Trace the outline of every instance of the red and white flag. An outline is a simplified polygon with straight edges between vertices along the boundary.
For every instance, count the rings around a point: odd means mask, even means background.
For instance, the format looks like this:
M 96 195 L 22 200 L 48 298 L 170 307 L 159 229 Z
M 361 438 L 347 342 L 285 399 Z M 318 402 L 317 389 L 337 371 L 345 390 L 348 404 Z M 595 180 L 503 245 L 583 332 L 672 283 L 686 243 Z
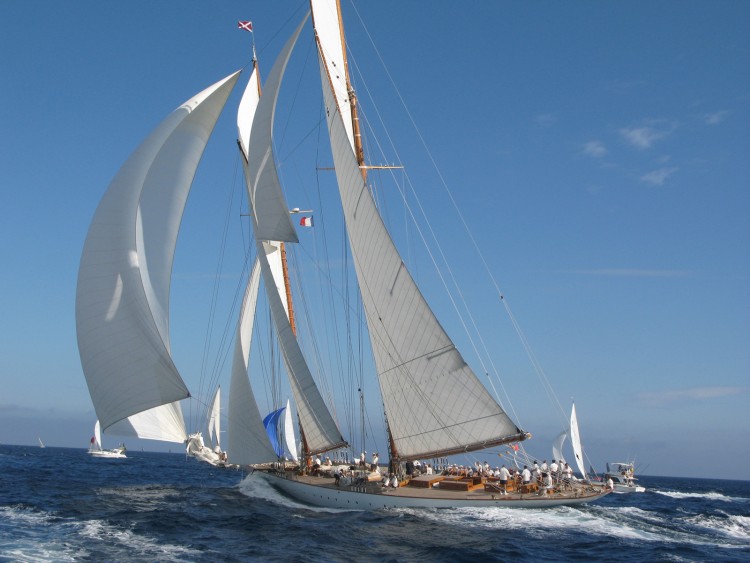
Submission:
M 251 21 L 238 21 L 238 28 L 247 31 L 252 32 L 253 30 Z
M 311 217 L 301 217 L 300 222 L 300 226 L 308 227 L 312 227 L 313 225 L 313 218 Z

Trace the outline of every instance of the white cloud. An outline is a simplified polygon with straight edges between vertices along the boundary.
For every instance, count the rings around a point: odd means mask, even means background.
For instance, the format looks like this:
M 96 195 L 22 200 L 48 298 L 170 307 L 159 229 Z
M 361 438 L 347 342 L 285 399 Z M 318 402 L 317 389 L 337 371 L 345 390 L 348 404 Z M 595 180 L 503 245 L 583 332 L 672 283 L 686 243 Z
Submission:
M 657 186 L 663 185 L 668 178 L 679 169 L 676 167 L 664 167 L 644 174 L 640 179 L 642 182 Z
M 729 111 L 723 110 L 703 115 L 703 118 L 706 124 L 713 125 L 717 124 L 721 122 L 729 115 Z
M 585 155 L 597 158 L 604 156 L 607 152 L 607 150 L 603 143 L 597 140 L 593 140 L 588 142 L 584 144 L 583 151 Z
M 540 114 L 536 116 L 535 115 L 534 120 L 539 127 L 550 127 L 554 125 L 557 121 L 557 117 L 553 114 Z
M 644 126 L 645 127 L 625 128 L 620 129 L 621 134 L 629 144 L 639 149 L 643 150 L 651 147 L 655 141 L 665 137 L 669 134 L 669 131 L 659 130 L 652 127 Z
M 748 388 L 738 387 L 700 387 L 694 388 L 662 391 L 658 392 L 643 392 L 638 395 L 639 399 L 645 402 L 655 404 L 659 404 L 697 400 L 706 400 L 723 397 L 744 394 L 748 392 Z

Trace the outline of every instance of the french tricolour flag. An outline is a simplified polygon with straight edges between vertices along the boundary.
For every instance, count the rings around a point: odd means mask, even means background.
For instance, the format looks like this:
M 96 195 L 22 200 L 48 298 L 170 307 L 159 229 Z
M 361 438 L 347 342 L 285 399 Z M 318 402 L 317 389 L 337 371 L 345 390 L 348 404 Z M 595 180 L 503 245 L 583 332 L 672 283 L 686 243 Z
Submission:
M 313 218 L 311 217 L 301 217 L 300 222 L 300 226 L 308 227 L 312 227 L 313 225 Z

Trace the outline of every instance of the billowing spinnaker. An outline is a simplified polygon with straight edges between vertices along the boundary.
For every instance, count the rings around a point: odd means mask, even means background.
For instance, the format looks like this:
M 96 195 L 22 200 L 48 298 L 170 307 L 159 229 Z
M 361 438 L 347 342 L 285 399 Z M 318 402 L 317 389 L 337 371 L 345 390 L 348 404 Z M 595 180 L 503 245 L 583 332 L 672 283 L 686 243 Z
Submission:
M 134 152 L 115 176 L 98 207 L 87 235 L 79 269 L 76 304 L 76 325 L 80 357 L 92 400 L 103 429 L 134 414 L 188 397 L 189 392 L 170 356 L 169 323 L 169 296 L 172 264 L 179 225 L 195 171 L 209 137 L 239 73 L 234 73 L 196 96 L 171 113 Z

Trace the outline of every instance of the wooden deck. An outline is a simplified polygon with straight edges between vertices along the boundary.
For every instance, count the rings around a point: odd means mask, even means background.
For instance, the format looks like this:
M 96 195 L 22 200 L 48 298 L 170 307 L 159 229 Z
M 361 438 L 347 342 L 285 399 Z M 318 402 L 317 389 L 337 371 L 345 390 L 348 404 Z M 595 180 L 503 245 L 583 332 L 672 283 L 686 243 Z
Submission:
M 504 495 L 493 487 L 500 483 L 490 483 L 481 480 L 476 486 L 472 480 L 451 479 L 441 475 L 425 475 L 413 479 L 407 484 L 397 488 L 387 487 L 371 482 L 352 486 L 351 490 L 373 494 L 426 499 L 482 500 L 509 501 L 513 500 L 554 498 L 567 499 L 576 499 L 586 496 L 596 497 L 590 486 L 583 486 L 576 490 L 563 491 L 555 490 L 540 494 L 535 484 L 528 486 L 520 486 L 518 491 L 512 491 L 508 486 L 508 493 Z M 345 490 L 351 487 L 337 486 L 334 479 L 325 476 L 295 475 L 294 480 L 325 488 Z

